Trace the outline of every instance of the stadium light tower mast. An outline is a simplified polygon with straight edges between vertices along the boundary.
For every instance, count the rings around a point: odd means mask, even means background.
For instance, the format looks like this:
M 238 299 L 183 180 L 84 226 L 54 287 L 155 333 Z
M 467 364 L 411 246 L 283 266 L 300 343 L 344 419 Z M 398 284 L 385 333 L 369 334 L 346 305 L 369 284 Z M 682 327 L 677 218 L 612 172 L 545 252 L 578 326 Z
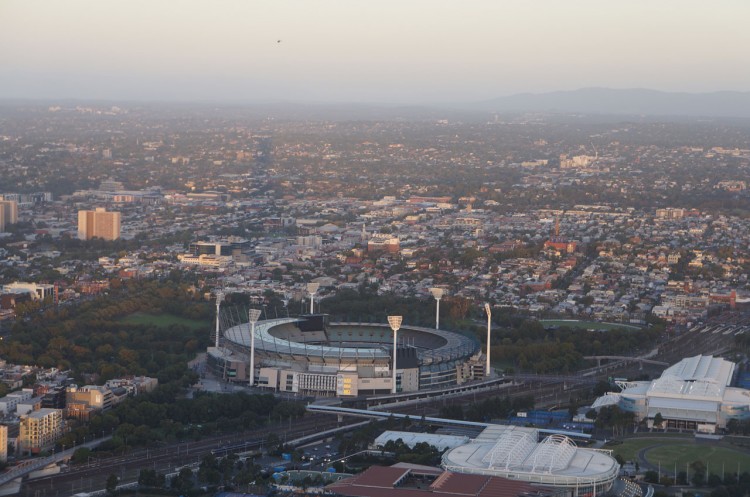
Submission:
M 307 284 L 307 290 L 310 297 L 310 314 L 314 314 L 314 298 L 315 294 L 319 288 L 319 283 L 313 282 Z
M 388 316 L 388 322 L 393 332 L 393 348 L 392 381 L 392 393 L 396 394 L 396 364 L 397 342 L 397 333 L 400 328 L 402 321 L 402 316 Z
M 437 303 L 436 308 L 436 321 L 435 330 L 439 329 L 439 319 L 440 305 L 440 301 L 444 294 L 444 290 L 441 288 L 433 287 L 429 289 L 429 290 L 432 295 L 436 300 Z
M 248 312 L 249 321 L 251 326 L 251 342 L 250 361 L 249 386 L 254 386 L 254 360 L 255 344 L 254 346 L 255 338 L 255 326 L 260 316 L 261 311 L 257 309 L 250 309 Z
M 218 348 L 220 344 L 220 305 L 224 298 L 225 294 L 223 290 L 217 290 L 216 293 L 216 312 L 215 335 L 215 347 Z
M 490 375 L 490 351 L 491 329 L 491 308 L 489 303 L 485 303 L 484 307 L 487 317 L 487 341 L 486 364 L 486 376 L 489 377 Z

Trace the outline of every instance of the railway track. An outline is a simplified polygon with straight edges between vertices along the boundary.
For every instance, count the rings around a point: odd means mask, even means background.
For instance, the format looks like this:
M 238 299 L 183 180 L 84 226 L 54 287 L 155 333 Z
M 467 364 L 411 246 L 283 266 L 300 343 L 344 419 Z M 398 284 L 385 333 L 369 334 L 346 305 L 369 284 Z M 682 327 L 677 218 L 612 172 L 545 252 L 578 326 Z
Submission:
M 205 455 L 220 452 L 224 446 L 230 445 L 235 446 L 247 441 L 249 449 L 259 446 L 258 440 L 265 440 L 269 433 L 276 433 L 282 440 L 291 439 L 334 428 L 340 424 L 335 417 L 312 414 L 291 423 L 286 421 L 254 430 L 206 438 L 202 440 L 178 443 L 156 448 L 138 449 L 126 454 L 104 458 L 90 459 L 88 463 L 76 466 L 70 466 L 68 470 L 61 473 L 24 482 L 18 495 L 25 497 L 69 496 L 77 493 L 99 490 L 105 488 L 107 478 L 112 474 L 116 475 L 122 483 L 137 481 L 141 469 L 152 469 L 160 473 L 166 474 L 178 471 L 181 467 L 199 464 Z

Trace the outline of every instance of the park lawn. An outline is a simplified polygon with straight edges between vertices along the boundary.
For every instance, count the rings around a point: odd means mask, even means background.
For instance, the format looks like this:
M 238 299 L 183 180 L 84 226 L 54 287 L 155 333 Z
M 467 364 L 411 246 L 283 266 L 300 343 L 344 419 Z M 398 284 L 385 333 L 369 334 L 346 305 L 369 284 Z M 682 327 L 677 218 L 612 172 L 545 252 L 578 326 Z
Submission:
M 739 466 L 740 473 L 750 470 L 750 454 L 729 448 L 716 445 L 711 445 L 705 442 L 682 442 L 658 447 L 648 450 L 645 455 L 646 459 L 653 465 L 661 464 L 662 470 L 673 471 L 674 465 L 677 464 L 677 471 L 685 471 L 686 465 L 699 460 L 707 465 L 709 473 L 721 475 L 723 470 L 727 472 L 736 472 Z
M 584 329 L 610 330 L 617 329 L 623 329 L 638 330 L 642 328 L 636 326 L 618 323 L 606 323 L 589 321 L 569 320 L 541 320 L 539 321 L 545 328 L 554 326 Z
M 498 371 L 506 371 L 510 368 L 514 368 L 515 366 L 513 359 L 506 359 L 504 360 L 491 360 L 491 367 Z
M 140 312 L 136 312 L 121 319 L 120 322 L 127 324 L 142 325 L 149 325 L 159 327 L 167 327 L 173 325 L 180 325 L 192 329 L 198 329 L 210 327 L 211 323 L 208 321 L 198 321 L 169 314 L 162 314 L 154 315 Z

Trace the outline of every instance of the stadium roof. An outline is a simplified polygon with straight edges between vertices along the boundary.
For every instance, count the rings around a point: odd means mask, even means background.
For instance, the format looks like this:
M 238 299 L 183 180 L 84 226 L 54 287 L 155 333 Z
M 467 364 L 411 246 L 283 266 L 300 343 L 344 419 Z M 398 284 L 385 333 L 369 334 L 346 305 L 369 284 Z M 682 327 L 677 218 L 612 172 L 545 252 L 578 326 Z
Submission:
M 700 399 L 721 400 L 725 389 L 731 380 L 735 365 L 729 361 L 711 356 L 699 355 L 684 359 L 665 370 L 660 378 L 652 383 L 647 393 L 649 397 L 656 397 L 661 396 Z
M 297 322 L 298 318 L 279 318 L 257 322 L 255 329 L 255 343 L 256 351 L 264 351 L 280 355 L 329 358 L 333 360 L 348 359 L 389 361 L 391 356 L 390 347 L 374 344 L 370 347 L 353 347 L 302 343 L 275 336 L 270 331 L 276 326 Z M 443 339 L 443 345 L 431 350 L 418 350 L 419 359 L 422 364 L 451 360 L 473 354 L 477 347 L 470 339 L 460 334 L 442 330 L 412 326 L 402 326 L 401 330 L 414 330 L 432 335 L 436 335 Z M 223 334 L 230 342 L 250 348 L 250 323 L 243 323 L 224 330 Z M 331 327 L 343 325 L 354 326 L 382 327 L 391 330 L 386 323 L 331 323 Z
M 255 330 L 255 344 L 256 350 L 264 350 L 280 354 L 286 354 L 300 356 L 315 356 L 336 358 L 340 357 L 357 358 L 378 358 L 386 360 L 390 358 L 390 351 L 381 347 L 339 347 L 323 345 L 300 343 L 273 336 L 269 331 L 273 327 L 298 321 L 296 318 L 280 318 L 257 322 Z M 247 322 L 224 330 L 224 336 L 232 342 L 246 347 L 250 347 L 250 326 Z

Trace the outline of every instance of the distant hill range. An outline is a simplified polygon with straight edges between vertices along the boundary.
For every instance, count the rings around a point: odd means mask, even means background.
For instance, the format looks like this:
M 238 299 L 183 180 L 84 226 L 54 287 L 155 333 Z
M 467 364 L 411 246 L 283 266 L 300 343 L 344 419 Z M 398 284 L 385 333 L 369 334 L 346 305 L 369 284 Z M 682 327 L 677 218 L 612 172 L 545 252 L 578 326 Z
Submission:
M 528 93 L 519 94 L 459 106 L 465 110 L 503 113 L 516 112 L 543 112 L 597 114 L 620 114 L 662 116 L 694 116 L 744 118 L 750 118 L 750 92 L 725 91 L 708 93 L 679 93 L 642 89 L 624 89 L 587 88 L 571 91 L 560 91 L 536 94 Z

